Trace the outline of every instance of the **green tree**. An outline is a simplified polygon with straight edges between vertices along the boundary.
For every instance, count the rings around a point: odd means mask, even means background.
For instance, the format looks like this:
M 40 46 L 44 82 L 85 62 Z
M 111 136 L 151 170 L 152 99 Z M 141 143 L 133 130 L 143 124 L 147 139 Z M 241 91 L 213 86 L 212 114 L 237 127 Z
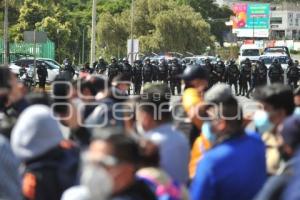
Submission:
M 195 11 L 201 13 L 201 14 L 206 21 L 210 24 L 211 28 L 211 32 L 215 37 L 218 42 L 222 45 L 223 45 L 223 33 L 230 30 L 230 28 L 225 26 L 225 21 L 229 21 L 230 16 L 233 14 L 231 10 L 231 9 L 226 6 L 222 7 L 220 7 L 216 4 L 215 0 L 185 0 L 185 3 L 189 5 L 195 9 Z
M 197 53 L 203 52 L 207 46 L 212 46 L 213 42 L 213 38 L 210 37 L 210 25 L 204 21 L 200 14 L 195 12 L 190 6 L 182 5 L 178 5 L 175 1 L 171 0 L 162 1 L 158 0 L 135 0 L 134 19 L 134 27 L 133 31 L 134 37 L 140 39 L 140 50 L 145 53 L 148 53 L 152 51 L 162 52 L 167 51 L 180 51 L 178 52 L 191 51 Z M 130 10 L 126 9 L 120 14 L 113 15 L 108 13 L 101 15 L 100 18 L 97 29 L 98 41 L 107 51 L 115 55 L 120 51 L 122 55 L 126 54 L 126 42 L 131 32 L 130 25 L 131 17 Z

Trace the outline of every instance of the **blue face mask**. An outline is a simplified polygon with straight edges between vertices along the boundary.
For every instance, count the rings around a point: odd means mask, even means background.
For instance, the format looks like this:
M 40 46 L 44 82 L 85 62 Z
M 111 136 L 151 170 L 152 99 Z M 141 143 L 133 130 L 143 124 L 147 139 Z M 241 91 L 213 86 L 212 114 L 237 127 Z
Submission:
M 296 107 L 294 111 L 294 115 L 299 116 L 300 116 L 300 107 Z
M 212 144 L 215 144 L 217 140 L 217 136 L 216 134 L 212 132 L 211 123 L 209 122 L 204 122 L 202 126 L 202 133 L 207 140 Z
M 259 134 L 262 134 L 274 128 L 274 124 L 270 121 L 269 116 L 269 115 L 266 111 L 260 110 L 259 110 L 255 112 L 254 117 L 254 122 L 255 126 L 258 130 Z

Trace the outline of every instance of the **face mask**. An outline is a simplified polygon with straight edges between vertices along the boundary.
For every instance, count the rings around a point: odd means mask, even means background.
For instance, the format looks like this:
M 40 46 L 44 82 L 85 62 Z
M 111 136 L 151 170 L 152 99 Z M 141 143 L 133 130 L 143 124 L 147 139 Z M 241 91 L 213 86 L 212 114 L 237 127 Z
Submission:
M 202 126 L 202 130 L 201 128 L 202 133 L 207 140 L 212 144 L 215 144 L 217 140 L 217 134 L 212 132 L 211 123 L 209 122 L 204 122 Z
M 269 116 L 269 114 L 265 111 L 261 110 L 257 110 L 254 115 L 254 120 L 255 126 L 258 130 L 259 133 L 262 134 L 266 132 L 267 131 L 272 130 L 270 129 L 274 128 L 274 124 L 270 121 Z
M 294 111 L 294 115 L 299 116 L 300 116 L 300 107 L 296 107 Z
M 136 128 L 136 130 L 139 136 L 140 134 L 141 136 L 144 135 L 146 131 L 145 131 L 143 127 L 140 123 L 136 122 L 136 126 L 135 124 Z
M 81 184 L 87 187 L 90 193 L 91 198 L 92 200 L 97 199 L 97 200 L 106 199 L 112 194 L 113 188 L 113 181 L 111 177 L 106 170 L 99 166 L 97 166 L 90 164 L 85 164 L 83 169 L 83 173 L 81 179 Z

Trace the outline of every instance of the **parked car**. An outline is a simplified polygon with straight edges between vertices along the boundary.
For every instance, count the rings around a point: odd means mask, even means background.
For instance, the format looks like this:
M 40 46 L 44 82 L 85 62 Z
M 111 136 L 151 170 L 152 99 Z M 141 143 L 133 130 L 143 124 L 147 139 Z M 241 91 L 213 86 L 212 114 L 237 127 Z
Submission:
M 263 53 L 264 55 L 275 54 L 287 55 L 290 59 L 291 58 L 288 47 L 284 46 L 278 46 L 274 47 L 268 47 L 264 49 L 264 53 Z
M 42 64 L 43 62 L 47 68 L 48 74 L 47 83 L 52 82 L 59 73 L 60 71 L 60 66 L 55 64 L 54 64 L 53 60 L 50 59 L 50 61 L 47 59 L 42 58 L 38 58 L 36 61 L 37 66 Z M 14 72 L 15 74 L 19 74 L 19 69 L 20 71 L 21 66 L 25 66 L 28 72 L 29 69 L 33 74 L 34 64 L 34 59 L 28 58 L 25 59 L 22 59 L 12 62 L 9 67 L 13 73 Z M 36 78 L 37 80 L 37 75 Z
M 288 66 L 288 62 L 290 58 L 286 55 L 282 55 L 281 53 L 273 53 L 271 54 L 261 55 L 259 59 L 259 60 L 264 61 L 264 62 L 268 69 L 271 65 L 274 59 L 278 59 L 279 62 L 284 70 L 286 70 Z

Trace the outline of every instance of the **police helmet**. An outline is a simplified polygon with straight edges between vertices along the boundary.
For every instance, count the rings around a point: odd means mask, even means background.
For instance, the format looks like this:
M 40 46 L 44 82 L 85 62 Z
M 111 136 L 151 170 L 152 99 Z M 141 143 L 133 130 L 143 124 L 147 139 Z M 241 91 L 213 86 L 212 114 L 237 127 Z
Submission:
M 111 61 L 114 62 L 118 61 L 117 60 L 116 57 L 111 57 Z
M 197 79 L 203 79 L 207 80 L 209 79 L 209 75 L 208 72 L 205 67 L 198 65 L 194 65 L 194 64 L 192 65 L 188 65 L 185 69 L 183 73 L 183 74 L 180 75 L 180 79 L 181 78 L 185 81 L 191 81 Z

